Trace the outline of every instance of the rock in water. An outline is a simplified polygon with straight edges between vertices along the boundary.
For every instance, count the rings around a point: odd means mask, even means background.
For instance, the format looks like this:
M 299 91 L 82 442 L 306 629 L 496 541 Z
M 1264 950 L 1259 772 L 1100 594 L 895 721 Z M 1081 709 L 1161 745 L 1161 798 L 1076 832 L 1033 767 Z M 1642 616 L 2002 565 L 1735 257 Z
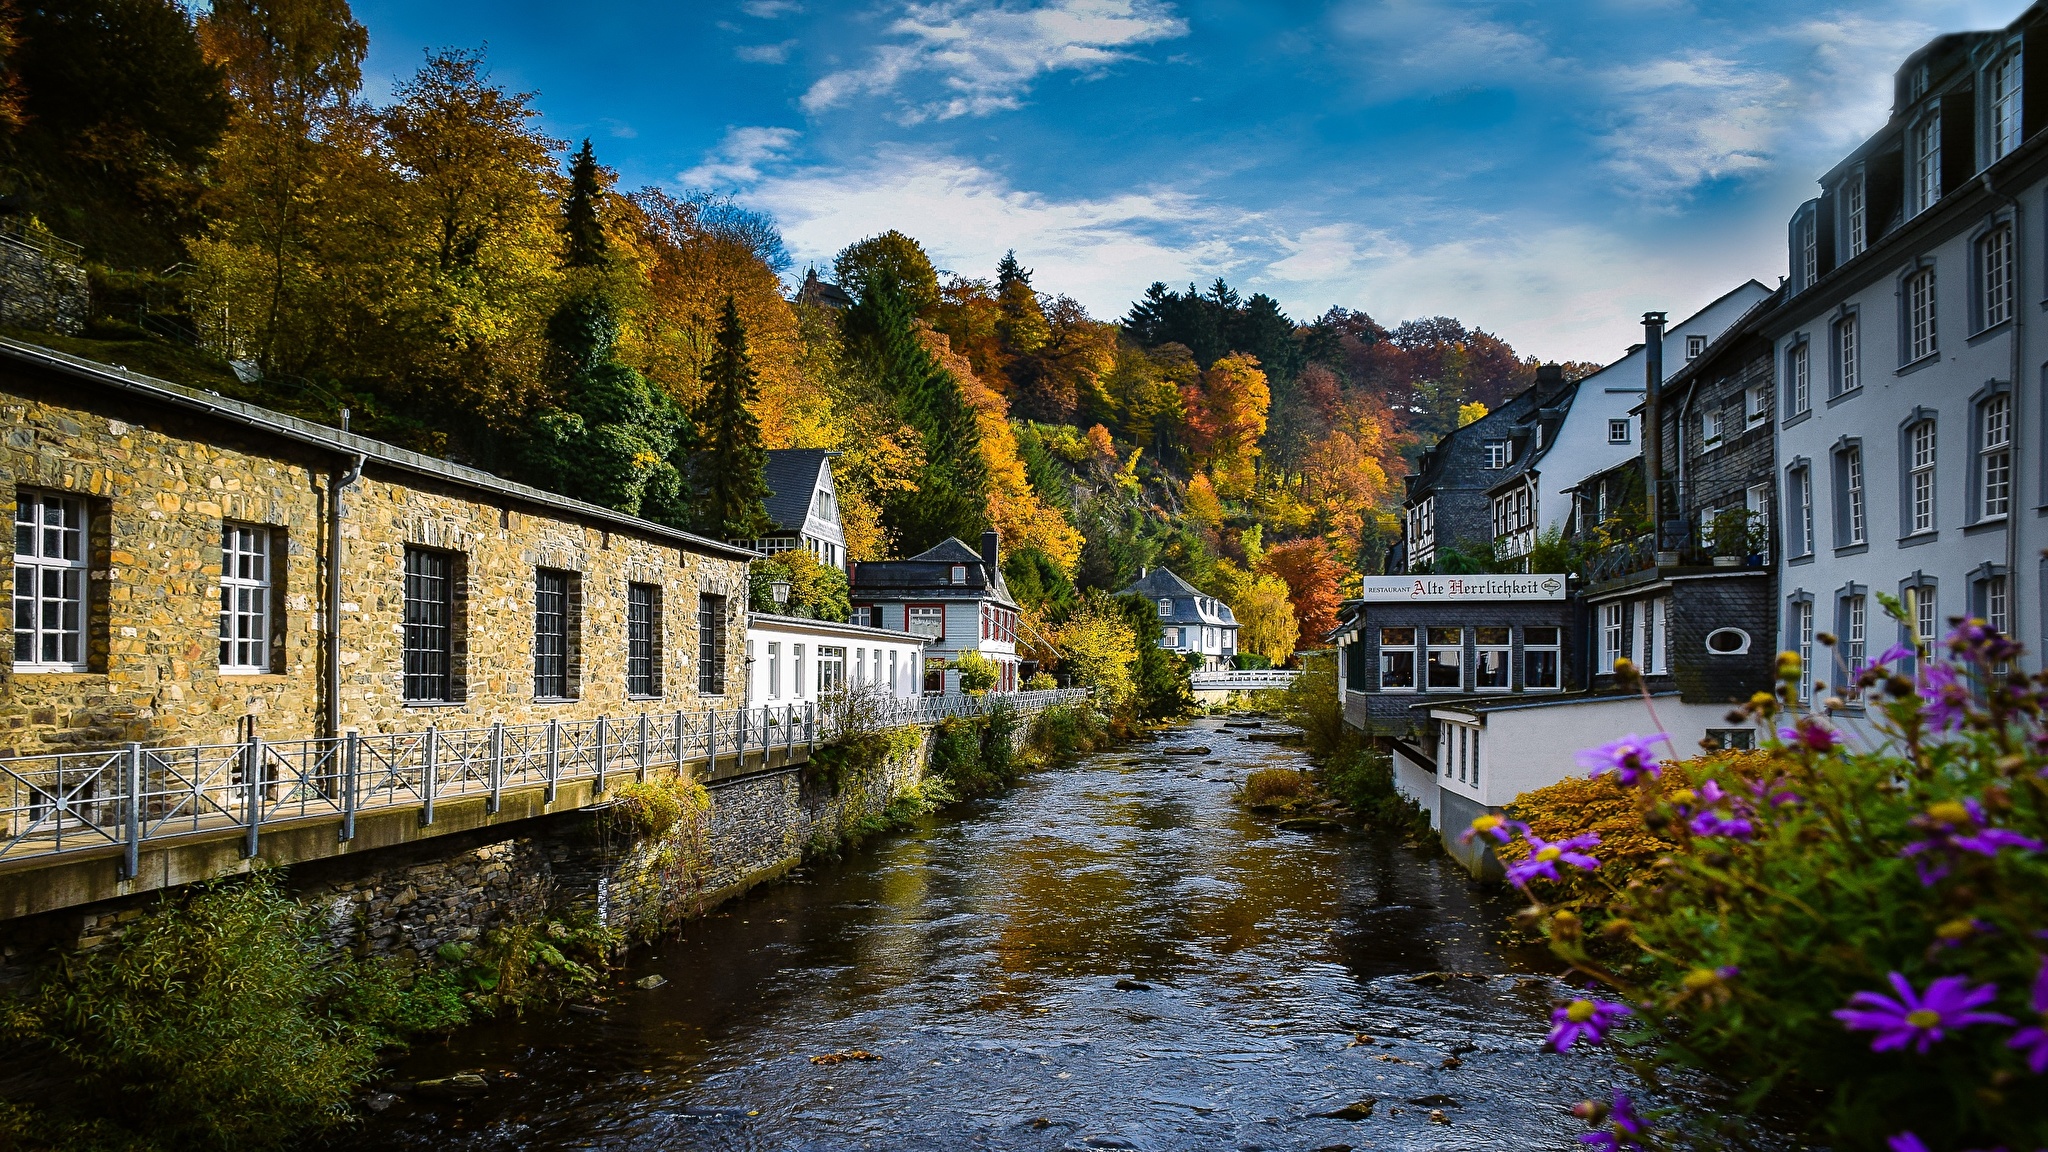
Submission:
M 1319 1114 L 1320 1118 L 1326 1118 L 1350 1121 L 1361 1121 L 1371 1117 L 1377 1102 L 1375 1097 L 1366 1097 L 1331 1112 Z
M 1343 825 L 1336 821 L 1320 817 L 1298 817 L 1279 821 L 1277 827 L 1282 830 L 1292 831 L 1315 832 L 1342 831 Z
M 634 982 L 637 987 L 648 990 L 660 988 L 668 982 L 662 975 L 654 974 Z
M 1148 991 L 1152 989 L 1150 985 L 1133 979 L 1125 978 L 1119 978 L 1114 985 L 1115 989 L 1127 991 Z

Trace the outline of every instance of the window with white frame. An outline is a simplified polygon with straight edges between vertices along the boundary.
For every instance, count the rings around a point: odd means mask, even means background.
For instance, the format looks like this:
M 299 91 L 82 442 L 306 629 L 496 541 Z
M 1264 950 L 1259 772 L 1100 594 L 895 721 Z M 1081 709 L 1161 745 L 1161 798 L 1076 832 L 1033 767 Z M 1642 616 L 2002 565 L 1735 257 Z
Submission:
M 1412 627 L 1388 627 L 1380 629 L 1380 687 L 1384 690 L 1413 690 L 1416 686 L 1416 630 Z
M 1846 699 L 1859 699 L 1861 694 L 1858 678 L 1865 664 L 1867 648 L 1867 596 L 1860 594 L 1853 594 L 1844 598 L 1843 607 L 1842 633 L 1840 638 L 1841 652 L 1846 670 L 1847 683 L 1841 686 L 1841 695 Z
M 1931 108 L 1911 133 L 1912 186 L 1915 197 L 1911 213 L 1916 214 L 1932 206 L 1942 196 L 1941 177 L 1941 122 L 1938 108 Z
M 1860 387 L 1860 356 L 1858 314 L 1851 312 L 1842 316 L 1833 326 L 1835 359 L 1831 395 L 1843 395 Z
M 1173 601 L 1169 598 L 1161 599 L 1157 602 L 1157 609 L 1159 617 L 1163 619 L 1171 618 L 1173 611 Z
M 1863 544 L 1866 540 L 1863 464 L 1860 445 L 1852 445 L 1841 451 L 1842 489 L 1842 525 L 1845 545 Z
M 1718 410 L 1709 410 L 1701 413 L 1701 439 L 1703 447 L 1711 447 L 1719 444 L 1723 435 L 1723 414 Z
M 2010 509 L 2012 444 L 2009 395 L 2001 394 L 1989 398 L 1980 405 L 1978 468 L 1979 490 L 1979 519 L 2006 516 Z
M 1686 361 L 1694 360 L 1705 352 L 1708 342 L 1708 336 L 1695 334 L 1686 336 Z
M 18 491 L 15 518 L 14 625 L 14 670 L 19 672 L 86 671 L 85 627 L 90 558 L 86 538 L 86 505 L 82 499 L 22 487 Z
M 1793 504 L 1791 536 L 1787 543 L 1794 556 L 1812 555 L 1814 549 L 1813 524 L 1813 489 L 1811 467 L 1801 466 L 1790 470 L 1791 499 Z
M 1425 686 L 1430 691 L 1457 691 L 1463 688 L 1462 668 L 1463 638 L 1463 627 L 1431 627 L 1426 629 L 1428 642 L 1426 651 Z
M 1474 689 L 1483 690 L 1493 689 L 1505 691 L 1510 687 L 1511 673 L 1511 628 L 1487 626 L 1475 628 L 1476 656 L 1474 675 Z
M 1904 284 L 1907 327 L 1907 362 L 1912 363 L 1933 355 L 1938 351 L 1936 320 L 1935 277 L 1933 268 L 1923 268 L 1909 275 Z
M 1748 514 L 1747 525 L 1754 538 L 1768 542 L 1771 536 L 1773 493 L 1769 483 L 1748 486 L 1744 494 L 1744 507 Z M 1769 548 L 1766 543 L 1754 550 L 1760 552 Z
M 814 514 L 820 519 L 827 522 L 837 522 L 835 494 L 829 489 L 820 487 L 816 492 L 814 499 Z
M 1984 582 L 1984 593 L 1985 621 L 1996 631 L 2002 634 L 2010 634 L 2009 605 L 2007 579 L 2004 574 L 1989 576 Z
M 1788 347 L 1786 357 L 1786 382 L 1788 414 L 1795 415 L 1810 411 L 1810 345 L 1803 339 Z
M 875 627 L 879 626 L 877 611 L 873 606 L 856 606 L 851 609 L 850 622 L 858 626 Z
M 1608 443 L 1613 444 L 1630 444 L 1632 431 L 1632 421 L 1628 418 L 1610 418 L 1608 422 Z
M 1407 558 L 1411 566 L 1426 564 L 1433 555 L 1434 547 L 1434 499 L 1431 495 L 1407 510 L 1406 535 Z
M 1484 467 L 1493 470 L 1504 469 L 1510 461 L 1510 444 L 1506 439 L 1486 440 L 1483 445 Z
M 1999 60 L 1988 72 L 1989 119 L 1991 160 L 1995 161 L 2016 150 L 2022 140 L 2022 62 L 2020 54 L 2015 52 Z
M 964 584 L 967 580 L 967 568 L 963 565 L 952 565 L 950 573 L 950 579 L 953 584 Z
M 1922 583 L 1905 589 L 1904 600 L 1924 653 L 1939 642 L 1938 620 L 1938 590 L 1934 584 Z
M 1524 626 L 1523 631 L 1523 686 L 1525 690 L 1553 690 L 1561 687 L 1561 629 L 1555 626 Z
M 1768 382 L 1760 382 L 1748 386 L 1745 392 L 1745 408 L 1746 426 L 1752 428 L 1761 424 L 1767 419 L 1768 407 Z M 1801 359 L 1805 359 L 1806 345 L 1800 344 Z
M 1817 211 L 1806 216 L 1800 230 L 1801 290 L 1810 287 L 1818 280 L 1818 215 Z
M 1797 698 L 1801 704 L 1810 703 L 1812 692 L 1813 624 L 1814 607 L 1811 599 L 1797 601 L 1794 606 L 1794 633 L 1800 662 L 1800 678 Z
M 920 606 L 913 605 L 906 608 L 906 631 L 916 635 L 926 636 L 938 640 L 943 640 L 943 623 L 944 611 L 943 607 L 934 605 Z
M 1933 531 L 1936 526 L 1935 497 L 1935 476 L 1937 441 L 1935 420 L 1926 419 L 1917 422 L 1909 428 L 1908 535 Z
M 1978 276 L 1979 318 L 1983 328 L 1994 327 L 2011 319 L 2014 295 L 2012 254 L 2013 234 L 2010 225 L 2001 225 L 1980 236 L 1975 245 Z
M 271 671 L 270 641 L 273 600 L 270 529 L 256 526 L 228 523 L 222 529 L 222 579 L 219 624 L 219 668 L 224 673 L 247 674 L 263 673 Z
M 1600 641 L 1600 672 L 1611 673 L 1615 665 L 1624 655 L 1626 641 L 1624 604 L 1619 601 L 1600 605 L 1601 624 Z
M 1852 259 L 1862 253 L 1867 247 L 1867 219 L 1865 177 L 1863 172 L 1859 171 L 1853 174 L 1843 183 L 1842 196 L 1846 225 L 1847 257 Z
M 782 685 L 781 642 L 769 641 L 766 645 L 766 694 L 769 699 L 780 698 Z
M 807 682 L 805 676 L 806 659 L 805 644 L 794 642 L 791 646 L 791 696 L 801 699 L 804 694 Z

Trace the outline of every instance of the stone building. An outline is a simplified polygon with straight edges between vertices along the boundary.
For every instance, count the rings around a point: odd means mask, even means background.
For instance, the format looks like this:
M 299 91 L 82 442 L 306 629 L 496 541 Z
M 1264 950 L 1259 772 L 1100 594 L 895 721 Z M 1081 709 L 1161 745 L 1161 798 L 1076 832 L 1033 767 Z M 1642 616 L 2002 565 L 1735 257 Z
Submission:
M 251 722 L 269 739 L 487 726 L 744 704 L 743 635 L 748 551 L 307 421 L 27 345 L 0 340 L 0 503 L 12 508 L 16 527 L 0 575 L 14 606 L 14 658 L 0 674 L 0 755 L 22 755 L 132 741 L 156 744 L 230 743 Z

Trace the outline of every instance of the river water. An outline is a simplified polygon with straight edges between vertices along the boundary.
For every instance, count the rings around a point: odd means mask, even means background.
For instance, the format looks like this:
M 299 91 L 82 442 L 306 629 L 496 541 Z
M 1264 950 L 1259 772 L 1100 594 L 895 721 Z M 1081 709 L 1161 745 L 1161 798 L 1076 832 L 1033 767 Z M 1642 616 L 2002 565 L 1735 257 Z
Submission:
M 1471 883 L 1442 855 L 1377 834 L 1286 831 L 1231 804 L 1233 786 L 1258 766 L 1305 766 L 1301 753 L 1211 718 L 1027 779 L 1011 792 L 724 906 L 618 972 L 605 1017 L 547 1015 L 485 1025 L 412 1053 L 397 1069 L 408 1080 L 478 1071 L 491 1088 L 462 1102 L 402 1100 L 342 1138 L 348 1148 L 840 1150 L 1091 1149 L 1562 1149 L 1580 1147 L 1567 1104 L 1608 1093 L 1619 1072 L 1603 1055 L 1540 1053 L 1557 965 L 1498 942 L 1509 899 Z M 820 1064 L 810 1059 L 856 1049 L 880 1058 Z M 1323 1116 L 1370 1099 L 1370 1117 Z M 1163 748 L 1200 744 L 1210 756 L 1170 755 Z M 657 973 L 667 985 L 644 991 L 631 982 Z

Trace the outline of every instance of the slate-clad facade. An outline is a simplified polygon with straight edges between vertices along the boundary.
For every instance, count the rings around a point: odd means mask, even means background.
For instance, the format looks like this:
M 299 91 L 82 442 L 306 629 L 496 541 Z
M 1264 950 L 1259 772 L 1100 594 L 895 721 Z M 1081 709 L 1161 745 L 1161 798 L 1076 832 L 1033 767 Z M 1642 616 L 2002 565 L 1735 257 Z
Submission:
M 1021 613 L 1000 572 L 998 533 L 984 531 L 979 554 L 954 537 L 907 560 L 861 562 L 852 566 L 851 587 L 854 624 L 923 634 L 932 640 L 926 651 L 925 691 L 958 691 L 957 663 L 962 653 L 975 650 L 998 667 L 997 691 L 1010 692 L 1020 688 L 1017 636 Z
M 837 507 L 837 493 L 830 461 L 838 453 L 819 449 L 769 450 L 763 475 L 770 492 L 764 503 L 772 525 L 766 536 L 732 543 L 768 555 L 801 548 L 808 550 L 824 564 L 844 570 L 847 564 L 845 538 Z

